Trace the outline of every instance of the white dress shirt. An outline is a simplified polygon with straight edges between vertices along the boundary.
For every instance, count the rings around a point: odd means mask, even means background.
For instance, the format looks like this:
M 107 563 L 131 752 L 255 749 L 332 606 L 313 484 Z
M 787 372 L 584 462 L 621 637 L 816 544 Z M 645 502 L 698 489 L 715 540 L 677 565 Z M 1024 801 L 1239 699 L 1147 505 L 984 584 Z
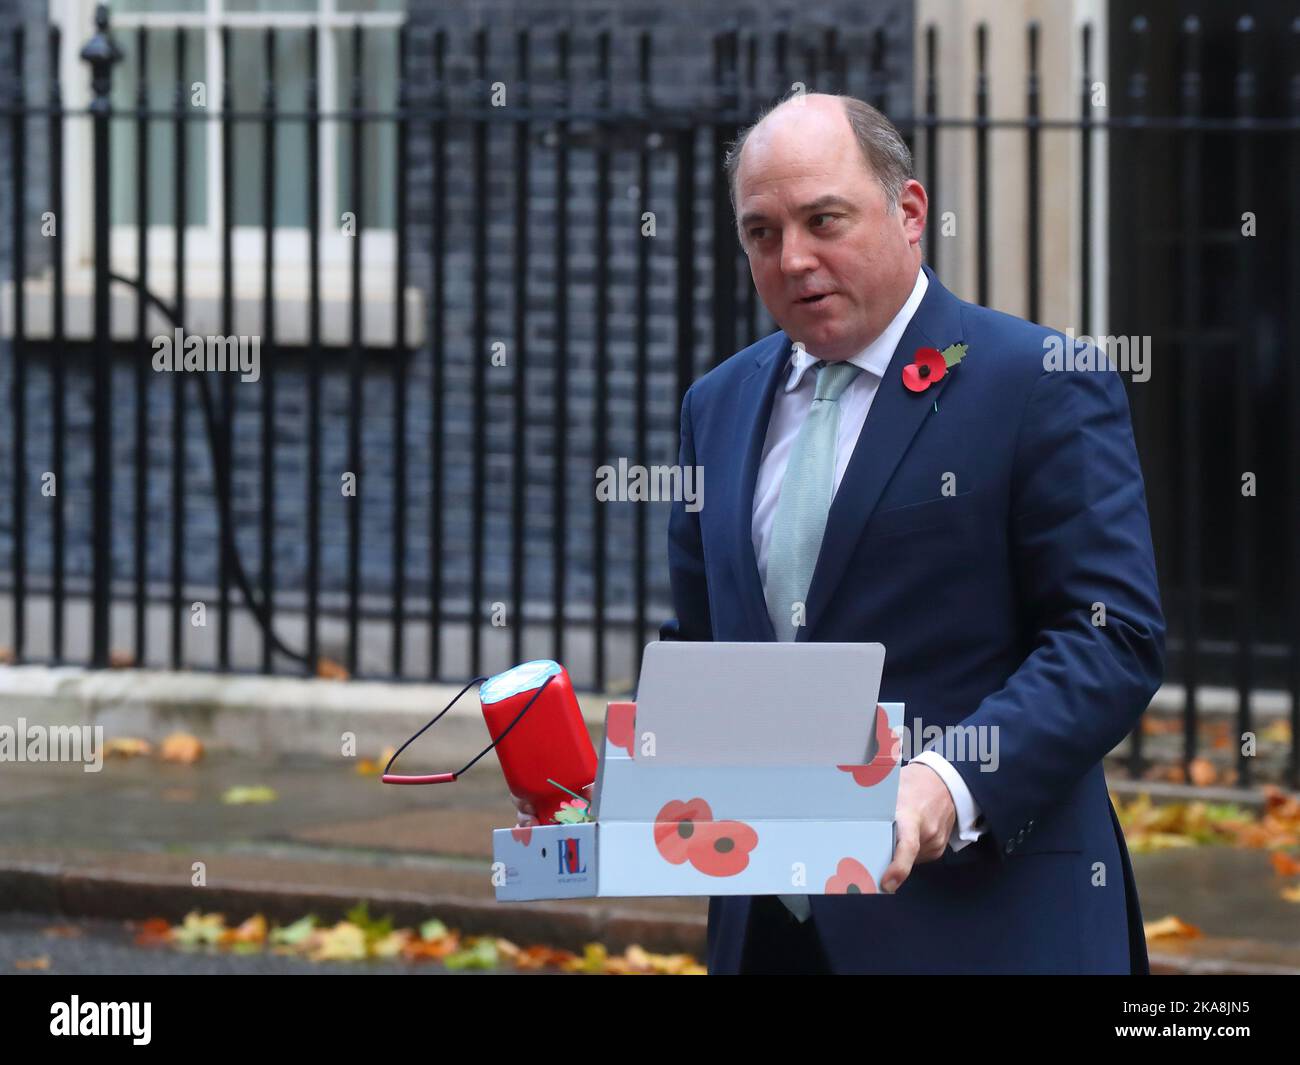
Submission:
M 812 403 L 815 387 L 815 374 L 806 373 L 821 360 L 798 347 L 789 355 L 789 372 L 784 388 L 779 388 L 775 396 L 754 493 L 752 519 L 752 539 L 761 580 L 766 588 L 768 548 L 781 485 L 795 440 Z M 848 361 L 864 370 L 854 378 L 839 400 L 840 414 L 832 497 L 838 490 L 879 385 L 906 328 L 925 295 L 929 283 L 923 270 L 918 269 L 913 291 L 897 314 L 876 340 Z M 925 750 L 910 761 L 929 766 L 942 778 L 952 797 L 957 816 L 949 847 L 956 852 L 982 836 L 985 830 L 981 811 L 960 775 L 938 751 Z

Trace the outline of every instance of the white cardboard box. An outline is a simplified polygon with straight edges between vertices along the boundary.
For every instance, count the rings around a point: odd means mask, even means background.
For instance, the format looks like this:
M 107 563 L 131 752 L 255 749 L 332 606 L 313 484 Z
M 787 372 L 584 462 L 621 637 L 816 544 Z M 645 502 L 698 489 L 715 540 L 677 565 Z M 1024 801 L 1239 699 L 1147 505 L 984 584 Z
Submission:
M 873 892 L 893 854 L 903 703 L 876 704 L 885 649 L 879 644 L 667 642 L 647 645 L 636 702 L 610 702 L 592 807 L 594 822 L 494 830 L 494 883 L 499 901 L 559 898 Z

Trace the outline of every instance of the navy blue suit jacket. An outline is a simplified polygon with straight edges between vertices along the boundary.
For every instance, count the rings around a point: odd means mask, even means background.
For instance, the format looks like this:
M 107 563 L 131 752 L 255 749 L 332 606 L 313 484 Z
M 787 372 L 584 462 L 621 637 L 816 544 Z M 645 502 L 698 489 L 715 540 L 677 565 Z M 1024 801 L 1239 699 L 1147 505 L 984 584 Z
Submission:
M 1123 384 L 1117 371 L 1045 370 L 1045 339 L 1058 332 L 955 298 L 926 265 L 929 287 L 888 366 L 829 514 L 798 640 L 882 642 L 887 649 L 880 700 L 905 702 L 907 724 L 998 726 L 999 768 L 983 773 L 977 761 L 954 762 L 987 820 L 984 838 L 937 861 L 918 864 L 895 895 L 812 895 L 813 918 L 835 972 L 1146 972 L 1147 957 L 1133 872 L 1103 776 L 1102 757 L 1132 729 L 1164 677 L 1165 634 L 1143 485 Z M 752 499 L 772 405 L 790 349 L 790 338 L 778 331 L 731 357 L 690 386 L 682 404 L 680 463 L 703 467 L 704 504 L 697 512 L 675 503 L 669 525 L 670 576 L 676 617 L 661 627 L 663 640 L 774 641 L 751 539 Z M 739 970 L 752 897 L 731 895 L 709 901 L 708 968 L 715 974 Z M 901 371 L 923 345 L 941 349 L 958 342 L 969 345 L 965 360 L 921 393 L 904 388 Z M 948 495 L 942 491 L 945 473 L 956 476 Z

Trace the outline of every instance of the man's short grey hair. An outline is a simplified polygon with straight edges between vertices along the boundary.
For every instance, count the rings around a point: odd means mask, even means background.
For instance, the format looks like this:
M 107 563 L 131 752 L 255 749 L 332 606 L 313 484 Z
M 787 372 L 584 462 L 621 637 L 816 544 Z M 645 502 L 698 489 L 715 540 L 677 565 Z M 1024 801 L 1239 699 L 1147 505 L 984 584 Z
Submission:
M 881 111 L 856 97 L 838 95 L 865 161 L 885 193 L 888 211 L 892 214 L 898 208 L 904 184 L 913 177 L 913 162 L 911 152 L 898 130 Z M 774 110 L 793 96 L 766 106 L 754 123 L 742 130 L 735 141 L 729 146 L 724 159 L 724 168 L 728 179 L 733 212 L 736 213 L 737 175 L 741 153 L 750 134 Z

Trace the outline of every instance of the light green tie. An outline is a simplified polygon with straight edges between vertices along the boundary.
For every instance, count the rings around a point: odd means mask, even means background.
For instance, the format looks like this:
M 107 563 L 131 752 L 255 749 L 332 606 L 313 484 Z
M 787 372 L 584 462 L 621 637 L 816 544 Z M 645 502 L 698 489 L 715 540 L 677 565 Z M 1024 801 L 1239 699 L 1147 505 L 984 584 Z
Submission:
M 861 368 L 844 361 L 819 364 L 814 399 L 792 449 L 782 483 L 773 522 L 767 561 L 765 592 L 766 602 L 779 641 L 793 641 L 797 633 L 792 616 L 794 605 L 805 603 L 826 525 L 833 493 L 837 442 L 840 420 L 839 399 Z M 811 905 L 806 895 L 782 895 L 778 897 L 802 923 L 811 915 Z
M 839 398 L 861 369 L 849 362 L 819 364 L 814 399 L 793 446 L 781 486 L 773 523 L 767 559 L 765 597 L 778 640 L 794 641 L 796 631 L 792 617 L 793 605 L 806 602 L 832 499 L 840 415 Z

